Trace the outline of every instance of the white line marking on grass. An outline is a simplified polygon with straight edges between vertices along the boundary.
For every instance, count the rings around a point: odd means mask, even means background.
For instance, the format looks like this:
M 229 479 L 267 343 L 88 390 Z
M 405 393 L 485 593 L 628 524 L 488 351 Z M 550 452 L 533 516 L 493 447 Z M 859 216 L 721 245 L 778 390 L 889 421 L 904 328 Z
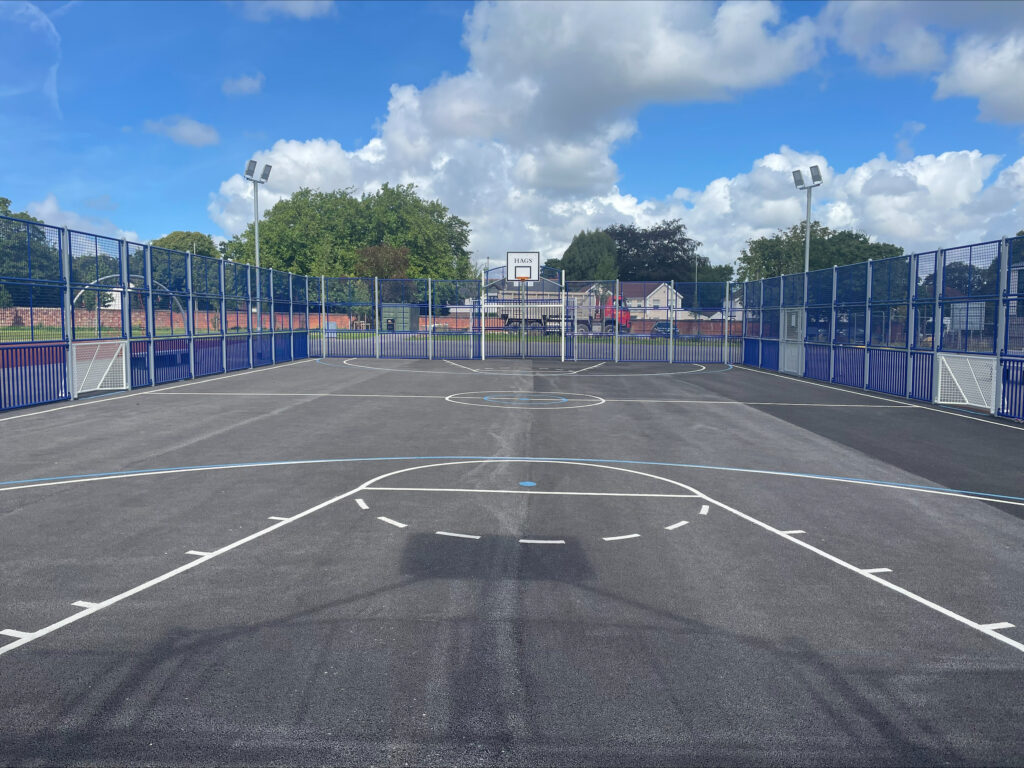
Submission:
M 599 367 L 605 364 L 606 361 L 604 361 L 594 365 L 581 369 L 571 372 L 574 374 L 578 374 L 583 372 L 589 370 Z
M 366 502 L 361 498 L 356 498 L 356 503 L 360 508 L 364 510 L 368 510 L 369 508 Z
M 864 574 L 892 573 L 892 569 L 882 567 L 880 568 L 861 569 Z
M 381 516 L 376 519 L 384 522 L 399 528 L 404 528 L 408 525 L 389 518 L 387 517 Z
M 442 531 L 435 531 L 436 535 L 461 538 L 472 539 L 477 540 L 481 538 L 479 535 L 474 535 L 458 533 Z
M 602 540 L 607 542 L 623 540 L 635 538 L 639 538 L 641 534 L 634 533 L 632 534 L 623 535 L 617 536 L 605 537 L 604 536 Z
M 75 607 L 86 608 L 94 608 L 99 604 L 94 602 L 82 601 L 76 601 L 72 603 Z
M 789 536 L 804 534 L 807 532 L 803 530 L 790 530 L 788 531 L 782 531 L 778 532 L 782 535 Z
M 703 505 L 700 510 L 699 513 L 701 515 L 708 515 L 709 511 L 709 506 L 707 505 Z
M 565 540 L 552 540 L 530 539 L 520 539 L 518 543 L 525 544 L 565 544 Z
M 1014 627 L 1015 625 L 1011 623 L 1007 622 L 1000 622 L 996 623 L 981 625 L 983 629 L 990 630 L 996 630 L 1009 629 Z
M 212 378 L 207 377 L 169 386 L 160 386 L 156 389 L 150 388 L 130 392 L 120 395 L 92 398 L 86 400 L 44 410 L 25 413 L 0 418 L 0 422 L 23 418 L 90 405 L 94 405 L 139 396 L 164 393 L 170 390 L 234 377 L 258 372 L 276 370 L 294 365 L 310 362 L 313 358 L 251 369 L 235 373 L 222 374 Z
M 902 404 L 906 404 L 901 401 L 852 389 L 847 389 L 799 377 L 788 376 L 758 369 L 737 365 L 736 369 L 782 378 L 864 397 Z M 976 421 L 997 426 L 1024 431 L 1024 427 L 1014 425 L 993 419 L 982 418 L 917 403 L 905 403 L 916 409 L 926 410 Z
M 453 366 L 475 373 L 479 373 L 479 371 L 475 369 L 469 367 L 452 361 L 445 358 L 443 361 Z
M 0 629 L 0 635 L 2 635 L 18 639 L 25 640 L 33 638 L 34 633 L 25 632 L 12 629 Z M 0 649 L 0 654 L 5 649 L 10 646 L 5 646 Z M 15 645 L 14 643 L 9 645 Z
M 288 521 L 290 518 L 279 516 L 269 516 L 268 519 L 278 521 Z
M 191 555 L 203 557 L 209 556 L 213 553 L 202 551 L 190 550 L 185 553 Z
M 286 521 L 282 521 L 229 544 L 209 554 L 209 558 L 198 558 L 97 604 L 93 607 L 84 609 L 33 633 L 20 633 L 19 639 L 0 648 L 0 656 L 91 615 L 207 562 L 214 557 L 218 557 L 276 530 L 338 502 L 358 492 L 362 487 L 357 487 L 298 513 Z
M 688 521 L 683 520 L 665 527 L 666 530 L 674 530 L 678 528 L 688 524 Z
M 530 495 L 585 496 L 598 496 L 640 498 L 696 498 L 697 494 L 668 494 L 646 493 L 611 492 L 540 491 L 536 490 L 501 489 L 445 488 L 417 487 L 396 487 L 375 486 L 364 489 L 372 491 L 389 491 L 436 492 L 513 494 Z

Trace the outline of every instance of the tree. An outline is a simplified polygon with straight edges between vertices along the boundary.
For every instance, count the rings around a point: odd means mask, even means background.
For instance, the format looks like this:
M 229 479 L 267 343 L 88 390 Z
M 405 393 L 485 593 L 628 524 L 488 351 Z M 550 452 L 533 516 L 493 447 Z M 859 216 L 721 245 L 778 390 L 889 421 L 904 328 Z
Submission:
M 550 258 L 545 261 L 543 266 L 553 270 L 560 271 L 564 270 L 563 260 L 559 258 Z
M 751 239 L 737 261 L 737 279 L 741 281 L 754 281 L 769 277 L 802 272 L 804 267 L 805 225 L 800 224 L 768 236 Z M 875 243 L 870 241 L 867 235 L 851 230 L 831 230 L 815 220 L 811 223 L 810 252 L 810 270 L 814 270 L 903 255 L 903 250 L 897 246 L 889 243 Z
M 12 211 L 10 198 L 0 197 L 0 215 L 21 221 L 0 220 L 0 278 L 18 278 L 22 280 L 48 281 L 47 285 L 20 283 L 8 283 L 0 286 L 0 307 L 15 307 L 33 305 L 37 307 L 61 307 L 61 291 L 57 284 L 61 278 L 60 256 L 55 228 L 44 226 L 44 222 L 22 211 Z
M 616 243 L 618 279 L 632 281 L 661 281 L 674 280 L 682 282 L 693 282 L 696 269 L 710 267 L 710 261 L 697 253 L 701 243 L 687 236 L 686 227 L 677 219 L 663 221 L 647 229 L 640 229 L 634 224 L 609 226 L 605 231 Z
M 1021 230 L 1016 233 L 1017 238 L 1018 237 L 1020 237 L 1024 236 L 1024 229 Z
M 567 280 L 615 280 L 618 275 L 615 240 L 605 231 L 596 230 L 591 232 L 582 231 L 575 236 L 561 258 L 562 267 L 565 271 Z
M 151 242 L 152 245 L 164 248 L 218 258 L 222 256 L 221 250 L 217 246 L 210 235 L 198 232 L 177 230 Z
M 731 264 L 723 265 L 710 265 L 698 268 L 698 282 L 729 282 L 733 280 L 734 270 Z
M 403 246 L 383 245 L 362 247 L 357 253 L 356 274 L 360 276 L 386 278 L 407 278 L 410 263 L 409 254 L 409 249 Z

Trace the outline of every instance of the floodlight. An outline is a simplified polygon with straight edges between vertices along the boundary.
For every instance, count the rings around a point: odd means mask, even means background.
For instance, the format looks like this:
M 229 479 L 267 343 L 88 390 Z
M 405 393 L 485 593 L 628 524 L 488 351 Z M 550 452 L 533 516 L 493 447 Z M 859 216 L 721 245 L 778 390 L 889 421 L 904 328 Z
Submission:
M 822 178 L 819 167 L 815 165 L 811 165 L 810 170 L 811 178 L 813 183 L 818 184 L 822 183 Z
M 272 166 L 266 163 L 263 168 L 260 180 L 261 183 L 265 183 L 268 181 Z M 816 171 L 816 167 L 812 169 L 812 175 Z
M 799 170 L 794 170 L 792 173 L 794 181 L 796 188 L 800 189 L 804 187 L 802 172 Z
M 246 179 L 253 179 L 255 175 L 257 164 L 256 160 L 250 160 L 247 164 L 245 174 Z

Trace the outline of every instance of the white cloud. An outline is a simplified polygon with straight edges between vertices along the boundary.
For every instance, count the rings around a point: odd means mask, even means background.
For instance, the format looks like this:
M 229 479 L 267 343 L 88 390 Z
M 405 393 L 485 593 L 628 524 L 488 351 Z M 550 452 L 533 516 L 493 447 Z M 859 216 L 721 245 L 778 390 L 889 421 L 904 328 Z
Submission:
M 108 219 L 84 216 L 75 212 L 61 209 L 55 194 L 50 194 L 44 200 L 37 202 L 30 202 L 26 207 L 29 214 L 51 225 L 67 227 L 88 233 L 135 241 L 140 240 L 137 232 L 120 228 Z
M 50 18 L 31 2 L 16 1 L 12 2 L 0 2 L 0 98 L 36 92 L 42 93 L 59 116 L 60 110 L 57 87 L 57 74 L 61 59 L 61 38 Z
M 265 79 L 264 74 L 260 72 L 253 76 L 247 75 L 242 75 L 236 78 L 226 78 L 222 84 L 222 92 L 227 95 L 250 95 L 259 93 L 262 89 Z
M 992 120 L 1006 122 L 1024 122 L 1024 30 L 997 41 L 980 37 L 969 38 L 958 44 L 950 67 L 939 76 L 936 97 L 943 98 L 954 96 L 972 96 L 978 98 L 980 117 L 984 120 Z
M 219 135 L 214 127 L 183 116 L 169 116 L 156 120 L 146 120 L 143 125 L 144 130 L 150 133 L 166 136 L 176 143 L 196 147 L 206 146 L 219 143 Z
M 284 16 L 302 20 L 307 20 L 328 15 L 334 11 L 334 5 L 333 0 L 244 0 L 243 5 L 243 11 L 246 18 L 256 21 L 266 21 L 276 16 Z

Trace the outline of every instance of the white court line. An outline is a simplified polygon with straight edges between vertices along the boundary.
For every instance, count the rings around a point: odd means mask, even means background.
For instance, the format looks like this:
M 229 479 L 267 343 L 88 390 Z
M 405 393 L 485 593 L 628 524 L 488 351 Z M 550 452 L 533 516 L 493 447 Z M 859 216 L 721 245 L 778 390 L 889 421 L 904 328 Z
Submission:
M 524 544 L 565 544 L 565 540 L 552 540 L 530 539 L 519 539 L 519 543 Z
M 291 518 L 277 523 L 229 544 L 212 553 L 208 557 L 198 558 L 128 590 L 82 610 L 33 633 L 19 633 L 19 639 L 0 648 L 0 656 L 91 615 L 207 562 L 211 559 L 222 555 L 346 498 L 360 491 L 360 486 L 298 513 Z M 0 631 L 2 634 L 16 631 Z
M 32 638 L 34 633 L 25 632 L 12 629 L 0 629 L 0 635 L 2 635 L 18 639 L 28 639 Z
M 185 553 L 191 555 L 202 557 L 208 557 L 213 553 L 202 551 L 190 550 Z
M 447 359 L 443 359 L 443 361 L 453 366 L 475 373 L 480 373 L 477 370 L 461 364 L 452 361 Z M 395 370 L 401 370 L 400 368 Z
M 893 569 L 881 567 L 879 568 L 862 569 L 862 572 L 866 574 L 891 573 Z
M 290 519 L 290 518 L 279 516 L 269 516 L 268 519 L 278 521 L 286 521 Z
M 176 392 L 154 391 L 154 395 L 182 396 L 235 397 L 294 397 L 361 398 L 419 399 L 444 399 L 445 395 L 407 395 L 364 393 L 318 393 L 284 392 Z
M 73 606 L 83 608 L 95 608 L 98 604 L 93 602 L 85 601 L 74 601 L 72 604 Z
M 574 371 L 572 371 L 572 374 L 578 374 L 583 372 L 589 370 L 599 367 L 605 364 L 606 360 L 591 366 L 585 368 Z
M 440 488 L 422 487 L 400 487 L 370 486 L 364 489 L 370 491 L 402 491 L 425 492 L 485 493 L 508 494 L 537 495 L 582 496 L 639 497 L 664 498 L 696 498 L 697 494 L 667 494 L 645 493 L 611 492 L 581 492 L 559 491 L 546 491 L 507 489 Z
M 787 536 L 804 534 L 807 532 L 803 530 L 790 530 L 788 531 L 780 531 L 781 534 Z
M 853 389 L 848 389 L 806 379 L 801 377 L 789 376 L 744 366 L 737 364 L 736 369 L 767 375 L 790 380 L 869 398 L 887 401 L 892 403 L 905 404 L 917 409 L 926 410 L 976 421 L 996 426 L 1024 431 L 1024 427 L 1014 425 L 1000 421 L 995 418 L 983 418 L 935 407 L 920 403 L 909 403 L 896 399 L 868 393 Z
M 368 511 L 369 507 L 365 501 L 361 498 L 356 498 L 356 503 L 360 508 Z
M 719 401 L 707 400 L 679 400 L 657 399 L 627 399 L 605 398 L 605 402 L 659 404 L 685 404 L 763 406 L 819 407 L 828 408 L 917 408 L 915 404 L 838 404 L 816 403 L 766 402 L 723 400 Z
M 481 538 L 479 535 L 474 535 L 458 533 L 442 531 L 435 531 L 436 535 L 461 538 L 472 539 L 477 540 Z
M 632 534 L 623 535 L 617 536 L 605 537 L 604 536 L 602 540 L 607 542 L 623 540 L 635 538 L 639 538 L 641 534 L 634 533 Z
M 387 517 L 381 516 L 376 519 L 384 522 L 399 528 L 404 528 L 408 525 L 389 518 Z
M 982 625 L 982 628 L 989 630 L 997 630 L 1013 628 L 1015 625 L 1011 623 L 1007 622 L 999 622 L 990 624 Z
M 688 524 L 688 521 L 683 520 L 665 527 L 665 530 L 674 530 L 680 527 Z
M 699 513 L 701 515 L 708 515 L 709 511 L 709 506 L 707 505 L 703 505 L 700 510 Z
M 0 422 L 29 417 L 89 405 L 99 404 L 142 395 L 161 394 L 171 390 L 202 383 L 255 373 L 276 370 L 294 365 L 310 362 L 315 358 L 307 358 L 307 359 L 269 366 L 263 366 L 235 373 L 222 374 L 212 378 L 207 377 L 169 386 L 149 387 L 120 395 L 92 398 L 86 400 L 52 408 L 0 418 Z

